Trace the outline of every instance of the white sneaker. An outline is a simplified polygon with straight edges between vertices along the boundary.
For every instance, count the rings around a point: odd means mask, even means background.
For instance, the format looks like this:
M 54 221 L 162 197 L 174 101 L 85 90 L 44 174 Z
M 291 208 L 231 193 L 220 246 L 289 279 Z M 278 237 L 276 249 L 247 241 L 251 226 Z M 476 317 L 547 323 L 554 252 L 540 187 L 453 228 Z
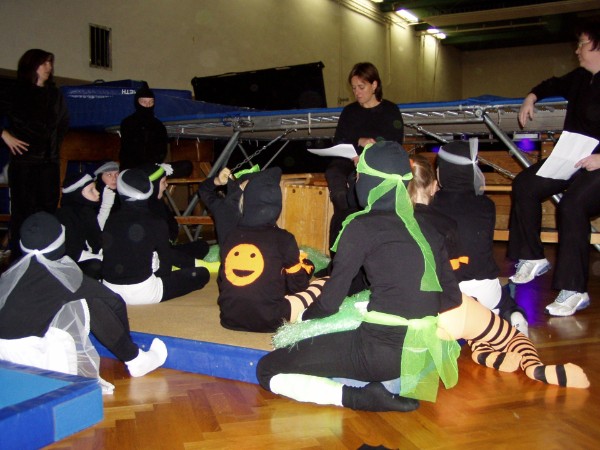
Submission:
M 510 316 L 510 324 L 527 337 L 529 337 L 528 332 L 528 323 L 523 314 L 518 311 L 514 311 Z
M 583 293 L 566 290 L 561 290 L 555 301 L 546 307 L 545 312 L 554 316 L 572 316 L 576 311 L 584 309 L 588 307 L 590 303 L 589 295 L 585 292 Z
M 517 269 L 515 274 L 509 278 L 514 284 L 524 284 L 530 282 L 536 277 L 546 273 L 551 268 L 551 264 L 546 258 L 536 260 L 520 260 L 515 266 Z

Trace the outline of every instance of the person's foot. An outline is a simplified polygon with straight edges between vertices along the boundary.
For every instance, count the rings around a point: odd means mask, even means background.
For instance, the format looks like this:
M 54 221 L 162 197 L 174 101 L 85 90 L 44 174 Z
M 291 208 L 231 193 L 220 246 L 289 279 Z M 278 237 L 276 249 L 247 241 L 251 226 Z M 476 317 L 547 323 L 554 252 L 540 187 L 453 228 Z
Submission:
M 528 323 L 524 315 L 519 311 L 514 311 L 510 316 L 510 324 L 514 327 L 520 332 L 529 338 L 528 331 Z
M 167 349 L 163 341 L 157 338 L 154 338 L 149 349 L 146 352 L 140 349 L 137 357 L 130 361 L 125 362 L 132 377 L 141 377 L 163 365 L 168 355 Z
M 548 314 L 555 316 L 571 316 L 577 311 L 587 308 L 590 303 L 589 295 L 585 292 L 582 293 L 574 291 L 565 290 L 561 290 L 559 294 L 554 302 L 546 306 L 545 311 Z
M 536 260 L 519 260 L 518 264 L 515 266 L 517 269 L 515 274 L 509 278 L 514 284 L 524 284 L 530 282 L 536 277 L 544 274 L 551 268 L 551 264 L 546 258 Z
M 344 386 L 344 392 L 343 405 L 356 410 L 372 411 L 377 412 L 391 411 L 408 412 L 417 409 L 420 405 L 418 400 L 399 396 L 390 392 L 379 382 L 372 382 L 361 388 Z

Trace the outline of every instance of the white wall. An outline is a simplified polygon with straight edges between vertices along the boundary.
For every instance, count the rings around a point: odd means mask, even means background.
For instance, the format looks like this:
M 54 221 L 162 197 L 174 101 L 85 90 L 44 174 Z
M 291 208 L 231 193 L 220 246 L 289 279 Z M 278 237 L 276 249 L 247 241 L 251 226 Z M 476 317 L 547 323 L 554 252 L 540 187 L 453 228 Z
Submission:
M 464 52 L 462 56 L 462 92 L 464 98 L 488 94 L 492 94 L 507 97 L 524 97 L 529 91 L 533 87 L 543 80 L 553 76 L 560 76 L 578 67 L 578 61 L 574 51 L 574 46 L 569 44 L 552 44 L 472 52 Z
M 351 66 L 358 61 L 372 61 L 381 71 L 385 97 L 396 102 L 435 101 L 461 98 L 461 73 L 460 58 L 454 49 L 441 47 L 436 41 L 415 36 L 411 29 L 374 20 L 345 7 L 343 3 L 374 8 L 368 0 L 52 0 L 0 0 L 0 40 L 4 49 L 0 53 L 0 69 L 15 69 L 20 55 L 29 48 L 40 48 L 56 53 L 55 72 L 57 76 L 76 79 L 113 81 L 123 79 L 147 80 L 151 87 L 192 90 L 191 78 L 321 61 L 325 64 L 324 73 L 328 106 L 337 106 L 353 99 L 346 78 Z M 112 28 L 113 69 L 106 70 L 89 67 L 88 31 L 90 23 Z

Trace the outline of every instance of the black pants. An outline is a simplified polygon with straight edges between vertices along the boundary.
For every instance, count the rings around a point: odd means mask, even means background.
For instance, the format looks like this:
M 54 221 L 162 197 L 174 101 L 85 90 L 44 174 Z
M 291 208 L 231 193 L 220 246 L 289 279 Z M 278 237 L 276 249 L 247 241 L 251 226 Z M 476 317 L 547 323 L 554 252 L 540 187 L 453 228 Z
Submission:
M 13 261 L 21 254 L 19 243 L 21 226 L 27 217 L 39 211 L 45 211 L 51 214 L 55 213 L 58 206 L 60 191 L 60 167 L 58 162 L 23 163 L 12 158 L 9 167 L 8 172 L 11 203 L 11 215 L 9 227 L 10 236 L 9 247 L 12 252 Z
M 120 296 L 98 282 L 88 277 L 84 276 L 82 284 L 78 292 L 86 299 L 90 315 L 90 330 L 98 340 L 103 345 L 119 359 L 123 361 L 129 361 L 135 358 L 139 352 L 139 347 L 133 342 L 131 337 L 126 305 Z
M 172 299 L 202 288 L 207 284 L 210 278 L 210 275 L 207 269 L 203 267 L 197 268 L 185 268 L 175 271 L 168 275 L 160 277 L 163 283 L 163 296 L 161 301 L 164 301 Z
M 581 170 L 568 180 L 557 180 L 540 177 L 535 174 L 543 162 L 539 162 L 522 171 L 514 180 L 512 188 L 512 203 L 509 230 L 508 257 L 515 259 L 540 259 L 544 257 L 543 245 L 540 238 L 542 211 L 541 203 L 555 194 L 564 193 L 557 207 L 557 224 L 559 235 L 559 241 L 556 265 L 553 278 L 553 288 L 559 290 L 565 289 L 586 293 L 589 274 L 590 228 L 590 219 L 600 214 L 600 170 L 592 171 Z
M 385 381 L 399 377 L 402 348 L 402 342 L 394 343 L 384 339 L 377 339 L 370 333 L 359 327 L 357 330 L 328 334 L 300 341 L 290 349 L 285 348 L 276 350 L 266 355 L 260 359 L 257 365 L 257 377 L 260 384 L 265 390 L 270 390 L 270 381 L 273 376 L 282 373 L 290 373 L 311 375 L 330 378 L 346 378 L 363 381 Z

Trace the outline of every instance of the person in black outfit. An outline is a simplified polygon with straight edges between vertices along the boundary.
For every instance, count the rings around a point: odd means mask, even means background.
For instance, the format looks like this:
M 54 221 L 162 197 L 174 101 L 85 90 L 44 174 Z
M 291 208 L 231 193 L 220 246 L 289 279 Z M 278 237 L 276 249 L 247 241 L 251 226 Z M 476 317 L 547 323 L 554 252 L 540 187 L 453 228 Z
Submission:
M 164 125 L 155 115 L 155 94 L 144 81 L 143 86 L 137 90 L 134 99 L 135 112 L 123 120 L 120 125 L 121 145 L 119 157 L 121 170 L 135 168 L 147 163 L 153 163 L 160 164 L 165 162 L 169 148 L 169 143 L 167 131 Z M 174 178 L 182 178 L 190 176 L 194 168 L 190 161 L 171 161 Z
M 364 147 L 379 140 L 394 141 L 402 144 L 404 135 L 402 115 L 397 105 L 383 98 L 383 90 L 381 80 L 377 68 L 370 62 L 360 62 L 353 67 L 348 76 L 348 81 L 352 88 L 356 101 L 344 107 L 339 118 L 334 138 L 334 144 L 352 144 L 359 156 Z M 330 231 L 330 242 L 335 241 L 343 221 L 347 215 L 358 208 L 354 190 L 355 168 L 358 158 L 353 161 L 346 158 L 334 158 L 325 171 L 325 175 L 330 193 L 330 197 L 334 207 L 334 215 L 331 222 Z
M 24 220 L 30 215 L 38 211 L 45 211 L 53 214 L 58 206 L 60 193 L 60 168 L 59 153 L 61 144 L 68 129 L 68 114 L 65 101 L 59 89 L 55 86 L 53 77 L 54 57 L 52 53 L 39 49 L 31 49 L 23 54 L 18 63 L 17 84 L 0 105 L 0 116 L 5 116 L 7 125 L 3 130 L 0 120 L 0 131 L 3 145 L 7 146 L 10 152 L 8 175 L 11 195 L 10 246 L 14 260 L 20 255 L 19 238 L 19 230 Z
M 111 213 L 119 209 L 120 203 L 116 190 L 116 184 L 119 171 L 119 163 L 112 161 L 108 161 L 100 166 L 94 172 L 96 187 L 100 195 L 100 200 L 98 206 L 98 221 L 100 229 L 104 229 L 106 221 Z
M 281 168 L 273 167 L 260 172 L 246 175 L 240 180 L 233 180 L 229 169 L 225 168 L 215 177 L 207 179 L 200 187 L 201 198 L 213 215 L 217 229 L 221 263 L 218 276 L 220 317 L 221 325 L 226 328 L 245 331 L 271 332 L 277 329 L 284 321 L 295 322 L 299 314 L 319 296 L 324 280 L 310 281 L 315 267 L 300 250 L 293 235 L 287 231 L 279 228 L 276 223 L 282 208 L 282 197 L 280 185 Z M 218 188 L 227 184 L 227 197 L 221 197 L 217 192 Z
M 110 216 L 106 224 L 103 235 L 103 283 L 112 290 L 120 294 L 127 304 L 150 304 L 168 300 L 202 288 L 210 279 L 209 271 L 203 267 L 188 267 L 173 272 L 173 266 L 182 267 L 180 254 L 172 249 L 169 240 L 168 227 L 164 220 L 151 212 L 149 205 L 150 198 L 154 195 L 153 187 L 147 175 L 141 169 L 127 169 L 120 173 L 117 182 L 117 188 L 121 201 L 121 209 Z
M 556 300 L 547 306 L 545 311 L 552 316 L 568 316 L 589 306 L 590 302 L 587 287 L 589 273 L 590 219 L 600 214 L 600 144 L 591 155 L 580 160 L 574 166 L 580 169 L 568 180 L 546 178 L 536 175 L 543 161 L 534 164 L 517 175 L 512 184 L 512 202 L 509 227 L 508 257 L 518 260 L 517 271 L 510 279 L 517 284 L 526 283 L 550 270 L 550 264 L 544 256 L 544 251 L 540 236 L 542 211 L 541 202 L 555 194 L 563 193 L 557 208 L 557 226 L 559 234 L 558 250 L 552 284 L 553 289 L 560 290 Z M 600 140 L 600 22 L 581 24 L 577 33 L 579 39 L 576 52 L 581 66 L 561 77 L 554 77 L 546 80 L 534 87 L 524 100 L 519 113 L 519 121 L 522 126 L 534 118 L 535 101 L 552 96 L 561 96 L 569 100 L 563 130 Z
M 121 147 L 119 157 L 121 170 L 133 168 L 146 163 L 164 163 L 168 150 L 168 138 L 166 129 L 162 122 L 154 116 L 155 95 L 145 82 L 142 87 L 135 92 L 134 100 L 135 112 L 123 120 L 120 127 L 121 141 Z
M 493 254 L 493 241 L 496 218 L 496 207 L 493 201 L 484 193 L 485 179 L 477 163 L 478 140 L 474 138 L 469 141 L 454 141 L 442 146 L 437 157 L 437 163 L 440 189 L 432 198 L 430 209 L 453 220 L 456 224 L 458 250 L 455 260 L 455 273 L 462 292 L 477 299 L 480 303 L 501 316 L 527 336 L 528 326 L 524 310 L 518 307 L 511 293 L 515 290 L 509 285 L 502 286 L 498 277 L 499 269 Z M 431 165 L 426 161 L 429 169 L 433 172 Z
M 40 211 L 26 219 L 21 230 L 21 246 L 25 255 L 5 272 L 0 279 L 0 339 L 6 340 L 2 345 L 11 345 L 8 341 L 33 336 L 44 337 L 53 319 L 64 305 L 84 299 L 89 311 L 89 330 L 78 329 L 85 336 L 73 336 L 76 342 L 79 337 L 87 339 L 87 334 L 91 331 L 98 340 L 119 359 L 125 362 L 131 375 L 135 377 L 142 376 L 162 365 L 167 358 L 167 349 L 161 340 L 155 339 L 148 351 L 141 350 L 131 339 L 126 306 L 120 297 L 101 284 L 83 274 L 73 260 L 64 254 L 65 246 L 65 235 L 64 228 L 53 215 Z M 84 349 L 78 349 L 78 364 L 88 357 Z M 63 322 L 70 325 L 64 330 L 73 335 L 71 320 Z M 70 319 L 83 319 L 80 317 L 66 317 Z
M 265 355 L 257 364 L 257 377 L 262 388 L 299 400 L 372 411 L 409 411 L 418 408 L 419 401 L 390 394 L 381 383 L 399 377 L 407 333 L 418 323 L 425 323 L 427 317 L 461 305 L 461 294 L 451 268 L 442 236 L 427 222 L 417 223 L 405 185 L 412 176 L 407 152 L 396 142 L 378 142 L 361 153 L 357 169 L 359 175 L 356 188 L 360 204 L 366 209 L 354 214 L 340 234 L 331 277 L 325 284 L 321 297 L 303 312 L 302 321 L 330 316 L 337 312 L 357 271 L 363 265 L 371 283 L 371 295 L 367 313 L 395 319 L 404 325 L 394 326 L 377 319 L 363 321 L 355 330 L 327 334 L 299 341 L 290 348 L 282 348 Z M 370 382 L 365 387 L 357 388 L 332 381 L 331 376 Z M 420 367 L 412 367 L 419 374 Z M 435 321 L 429 325 L 435 330 Z
M 182 256 L 172 263 L 179 268 L 188 267 L 195 267 L 196 264 L 202 264 L 201 260 L 206 256 L 209 251 L 209 246 L 206 241 L 199 239 L 185 243 L 178 243 L 179 231 L 179 227 L 174 214 L 165 201 L 164 194 L 168 186 L 168 175 L 172 174 L 173 170 L 170 164 L 165 163 L 161 164 L 147 163 L 140 166 L 139 169 L 146 173 L 153 186 L 154 195 L 152 195 L 148 201 L 148 205 L 151 212 L 162 219 L 167 224 L 169 232 L 169 241 L 173 250 L 180 253 Z
M 99 194 L 96 189 L 94 179 L 88 174 L 82 173 L 68 174 L 63 183 L 61 205 L 55 215 L 65 227 L 66 233 L 66 255 L 75 261 L 86 275 L 96 279 L 101 279 L 102 261 L 102 234 L 97 217 L 97 211 L 99 200 Z

